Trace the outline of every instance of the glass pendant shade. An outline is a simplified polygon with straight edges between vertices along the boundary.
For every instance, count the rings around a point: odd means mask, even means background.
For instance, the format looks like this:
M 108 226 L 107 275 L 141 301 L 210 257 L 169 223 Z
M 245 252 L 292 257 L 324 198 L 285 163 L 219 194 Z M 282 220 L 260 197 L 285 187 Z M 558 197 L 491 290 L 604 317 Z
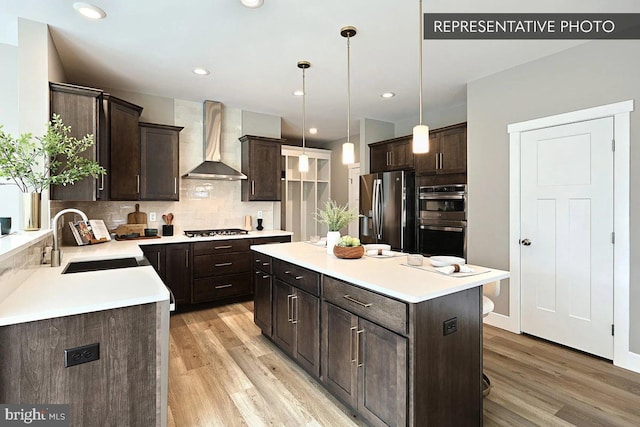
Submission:
M 309 157 L 305 154 L 301 154 L 298 159 L 299 163 L 299 172 L 308 172 L 309 170 Z
M 347 142 L 342 144 L 342 160 L 343 164 L 351 164 L 355 163 L 355 155 L 354 144 L 350 142 Z
M 412 152 L 418 154 L 425 153 L 429 153 L 429 127 L 425 125 L 418 125 L 413 128 L 413 135 Z

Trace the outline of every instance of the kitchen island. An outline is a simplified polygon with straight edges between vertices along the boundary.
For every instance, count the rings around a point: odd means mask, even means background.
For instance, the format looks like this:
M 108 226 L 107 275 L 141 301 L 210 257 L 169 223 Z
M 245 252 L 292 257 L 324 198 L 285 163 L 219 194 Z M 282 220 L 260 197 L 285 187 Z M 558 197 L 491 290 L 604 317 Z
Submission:
M 368 257 L 352 260 L 339 259 L 326 253 L 326 249 L 303 242 L 289 244 L 254 246 L 255 290 L 254 319 L 264 334 L 357 414 L 372 425 L 482 425 L 482 285 L 509 277 L 509 272 L 472 265 L 476 274 L 465 277 L 443 275 L 426 265 L 421 268 L 406 266 L 406 256 L 382 258 Z

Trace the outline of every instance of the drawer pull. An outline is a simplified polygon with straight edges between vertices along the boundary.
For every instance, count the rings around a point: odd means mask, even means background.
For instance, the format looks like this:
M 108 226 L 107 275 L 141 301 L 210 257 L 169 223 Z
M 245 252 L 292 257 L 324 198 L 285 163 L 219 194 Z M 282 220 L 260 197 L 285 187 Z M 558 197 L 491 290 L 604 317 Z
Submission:
M 213 248 L 217 250 L 220 249 L 229 249 L 233 247 L 232 245 L 224 245 L 222 246 L 217 246 Z
M 256 263 L 260 263 L 262 261 L 258 259 L 255 260 Z
M 356 363 L 357 365 L 357 356 L 354 355 L 354 337 L 357 333 L 357 326 L 355 326 L 350 328 L 350 355 L 351 363 Z
M 344 295 L 344 298 L 349 301 L 357 304 L 363 307 L 367 308 L 371 306 L 373 304 L 369 303 L 364 303 L 353 298 L 349 295 Z
M 291 271 L 284 271 L 284 274 L 291 274 Z
M 219 289 L 228 288 L 233 286 L 233 284 L 224 284 L 226 285 L 221 285 L 215 286 L 215 289 Z
M 227 262 L 223 263 L 217 263 L 213 265 L 216 267 L 220 267 L 229 266 L 233 264 L 232 262 Z
M 270 277 L 269 275 L 264 275 L 263 274 L 262 279 L 266 279 Z
M 261 265 L 265 266 L 267 266 L 271 265 L 267 262 L 266 262 Z
M 304 277 L 302 276 L 296 276 L 295 278 L 296 280 L 300 280 Z

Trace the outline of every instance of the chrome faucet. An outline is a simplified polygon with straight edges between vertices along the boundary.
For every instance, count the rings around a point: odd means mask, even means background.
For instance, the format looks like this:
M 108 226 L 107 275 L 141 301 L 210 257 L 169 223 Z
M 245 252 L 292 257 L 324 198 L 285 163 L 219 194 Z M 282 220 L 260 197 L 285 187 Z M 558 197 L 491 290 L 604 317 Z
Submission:
M 52 221 L 53 235 L 53 248 L 51 254 L 51 266 L 56 267 L 60 266 L 62 257 L 61 251 L 59 249 L 57 231 L 58 233 L 58 228 L 57 224 L 59 217 L 67 213 L 76 213 L 80 215 L 84 221 L 89 221 L 85 213 L 77 209 L 71 208 L 61 210 L 55 215 Z

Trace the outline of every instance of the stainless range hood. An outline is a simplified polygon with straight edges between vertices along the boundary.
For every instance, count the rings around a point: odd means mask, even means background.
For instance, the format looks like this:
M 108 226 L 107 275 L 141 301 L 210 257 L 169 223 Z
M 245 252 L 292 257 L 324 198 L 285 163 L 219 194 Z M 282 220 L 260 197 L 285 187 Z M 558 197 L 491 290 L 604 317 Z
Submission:
M 220 150 L 221 142 L 222 106 L 221 102 L 209 101 L 204 101 L 203 109 L 204 159 L 205 161 L 183 176 L 184 178 L 214 180 L 238 180 L 247 179 L 246 175 L 221 162 Z

